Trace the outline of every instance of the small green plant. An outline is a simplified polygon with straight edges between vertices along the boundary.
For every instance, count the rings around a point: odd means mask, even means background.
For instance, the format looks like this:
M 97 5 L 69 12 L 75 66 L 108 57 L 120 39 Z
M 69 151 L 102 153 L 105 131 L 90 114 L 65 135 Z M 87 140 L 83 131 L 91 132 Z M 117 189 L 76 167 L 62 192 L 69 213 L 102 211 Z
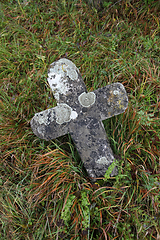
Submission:
M 78 200 L 78 203 L 81 210 L 81 219 L 82 219 L 80 224 L 82 224 L 82 230 L 89 228 L 90 224 L 90 210 L 89 206 L 90 204 L 88 200 L 87 193 L 85 191 L 81 191 L 80 196 Z M 66 226 L 70 226 L 71 216 L 71 214 L 73 210 L 73 208 L 71 212 L 71 209 L 74 203 L 76 197 L 73 195 L 69 195 L 65 204 L 62 211 L 61 216 L 61 220 L 62 218 Z
M 114 168 L 118 166 L 118 161 L 116 160 L 114 160 L 110 166 L 108 168 L 104 176 L 104 181 L 108 181 L 106 180 L 110 179 L 110 176 Z
M 69 222 L 71 219 L 71 208 L 73 204 L 75 197 L 74 195 L 69 195 L 67 199 L 67 202 L 66 202 L 61 214 L 61 219 L 63 219 L 64 223 L 68 226 L 69 226 Z
M 82 212 L 82 230 L 88 229 L 90 225 L 90 207 L 89 209 L 90 204 L 88 200 L 87 193 L 84 191 L 82 191 L 81 194 L 81 198 L 78 200 L 81 202 Z
M 106 2 L 108 1 L 104 1 L 103 3 L 103 7 L 107 8 L 113 3 L 110 1 Z
M 138 119 L 140 123 L 141 124 L 145 126 L 150 126 L 152 123 L 154 114 L 150 113 L 147 113 L 142 110 L 141 110 L 137 113 L 138 115 Z
M 156 1 L 154 0 L 144 0 L 145 4 L 150 4 Z

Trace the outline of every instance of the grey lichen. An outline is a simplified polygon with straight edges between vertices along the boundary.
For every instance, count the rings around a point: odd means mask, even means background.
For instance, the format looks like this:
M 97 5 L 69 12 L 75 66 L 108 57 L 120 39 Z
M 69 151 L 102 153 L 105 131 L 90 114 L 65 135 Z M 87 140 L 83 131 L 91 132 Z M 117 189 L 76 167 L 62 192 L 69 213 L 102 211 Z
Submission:
M 114 90 L 113 93 L 115 95 L 119 95 L 121 93 L 117 90 Z
M 80 103 L 83 107 L 89 107 L 95 103 L 96 96 L 95 93 L 91 92 L 88 93 L 84 92 L 78 97 L 78 99 Z
M 97 161 L 96 159 L 96 163 L 101 164 L 106 164 L 106 165 L 110 164 L 110 162 L 106 157 L 103 157 L 99 158 Z
M 76 111 L 73 111 L 71 107 L 69 105 L 65 104 L 59 104 L 59 105 L 55 107 L 56 118 L 56 122 L 59 124 L 63 124 L 63 123 L 71 121 L 72 119 L 76 119 L 78 115 Z
M 57 60 L 57 65 L 54 67 L 56 67 L 55 71 L 57 74 L 61 74 L 64 76 L 68 76 L 71 80 L 77 80 L 78 78 L 78 73 L 76 72 L 80 72 L 79 71 L 75 64 L 69 60 L 64 58 L 60 59 L 58 62 Z M 59 66 L 61 66 L 60 71 L 60 73 L 59 72 Z
M 39 113 L 36 113 L 34 117 L 34 120 L 40 124 L 43 124 L 48 125 L 52 122 L 54 121 L 55 115 L 54 109 L 48 109 L 44 111 Z

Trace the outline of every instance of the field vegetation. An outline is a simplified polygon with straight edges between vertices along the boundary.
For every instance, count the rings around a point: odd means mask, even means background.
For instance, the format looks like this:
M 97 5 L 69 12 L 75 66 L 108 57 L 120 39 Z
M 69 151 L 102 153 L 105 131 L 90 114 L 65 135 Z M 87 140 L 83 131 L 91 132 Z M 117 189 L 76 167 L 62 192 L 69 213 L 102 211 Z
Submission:
M 0 5 L 0 145 L 0 240 L 49 240 L 53 239 L 78 240 L 132 240 L 139 239 L 160 240 L 160 93 L 160 6 L 159 1 L 145 0 L 102 1 L 100 6 L 81 0 L 1 0 Z M 81 72 L 88 91 L 93 91 L 108 84 L 119 82 L 124 85 L 128 95 L 129 103 L 128 109 L 123 114 L 104 121 L 106 132 L 118 164 L 118 175 L 110 178 L 107 172 L 103 179 L 99 179 L 94 183 L 89 179 L 70 136 L 70 134 L 49 142 L 37 138 L 33 133 L 30 126 L 30 121 L 35 113 L 57 106 L 47 82 L 47 70 L 50 64 L 62 57 L 67 58 L 74 62 Z

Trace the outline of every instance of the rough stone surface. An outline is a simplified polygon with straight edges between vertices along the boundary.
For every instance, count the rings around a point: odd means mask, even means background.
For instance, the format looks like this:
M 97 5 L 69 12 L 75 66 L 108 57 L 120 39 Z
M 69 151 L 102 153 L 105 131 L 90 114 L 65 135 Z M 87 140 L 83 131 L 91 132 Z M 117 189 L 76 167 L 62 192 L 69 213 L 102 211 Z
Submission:
M 124 86 L 120 83 L 115 83 L 88 93 L 78 69 L 70 60 L 63 58 L 51 64 L 48 73 L 48 81 L 54 96 L 57 101 L 57 106 L 35 114 L 31 121 L 31 127 L 34 133 L 40 138 L 47 140 L 54 139 L 63 135 L 70 133 L 87 171 L 91 178 L 103 177 L 107 170 L 114 160 L 114 155 L 107 139 L 105 130 L 102 121 L 106 119 L 124 112 L 128 105 L 128 98 Z M 116 167 L 110 176 L 116 175 Z

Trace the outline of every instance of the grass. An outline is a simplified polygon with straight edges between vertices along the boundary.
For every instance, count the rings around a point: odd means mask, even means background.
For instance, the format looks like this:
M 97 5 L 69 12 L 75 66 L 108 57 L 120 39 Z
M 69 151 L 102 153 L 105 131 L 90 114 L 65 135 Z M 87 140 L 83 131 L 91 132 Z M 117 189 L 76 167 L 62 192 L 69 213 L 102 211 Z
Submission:
M 120 239 L 124 240 L 133 239 L 160 239 L 160 122 L 159 118 L 160 100 L 160 83 L 159 52 L 160 44 L 159 1 L 135 1 L 123 0 L 117 3 L 104 3 L 104 7 L 98 10 L 82 1 L 59 1 L 41 0 L 34 1 L 10 0 L 0 2 L 0 44 L 0 63 L 1 67 L 0 76 L 0 121 L 1 156 L 0 167 L 0 239 L 5 240 L 11 239 L 18 240 L 81 239 L 95 240 L 104 239 Z M 47 83 L 47 69 L 49 64 L 62 57 L 66 57 L 73 61 L 80 70 L 88 90 L 92 91 L 114 82 L 120 82 L 125 86 L 129 99 L 129 106 L 125 113 L 104 121 L 104 125 L 118 164 L 119 173 L 116 177 L 108 178 L 108 174 L 102 179 L 93 184 L 88 177 L 69 135 L 49 142 L 37 138 L 32 132 L 29 123 L 35 113 L 55 106 L 55 101 Z

